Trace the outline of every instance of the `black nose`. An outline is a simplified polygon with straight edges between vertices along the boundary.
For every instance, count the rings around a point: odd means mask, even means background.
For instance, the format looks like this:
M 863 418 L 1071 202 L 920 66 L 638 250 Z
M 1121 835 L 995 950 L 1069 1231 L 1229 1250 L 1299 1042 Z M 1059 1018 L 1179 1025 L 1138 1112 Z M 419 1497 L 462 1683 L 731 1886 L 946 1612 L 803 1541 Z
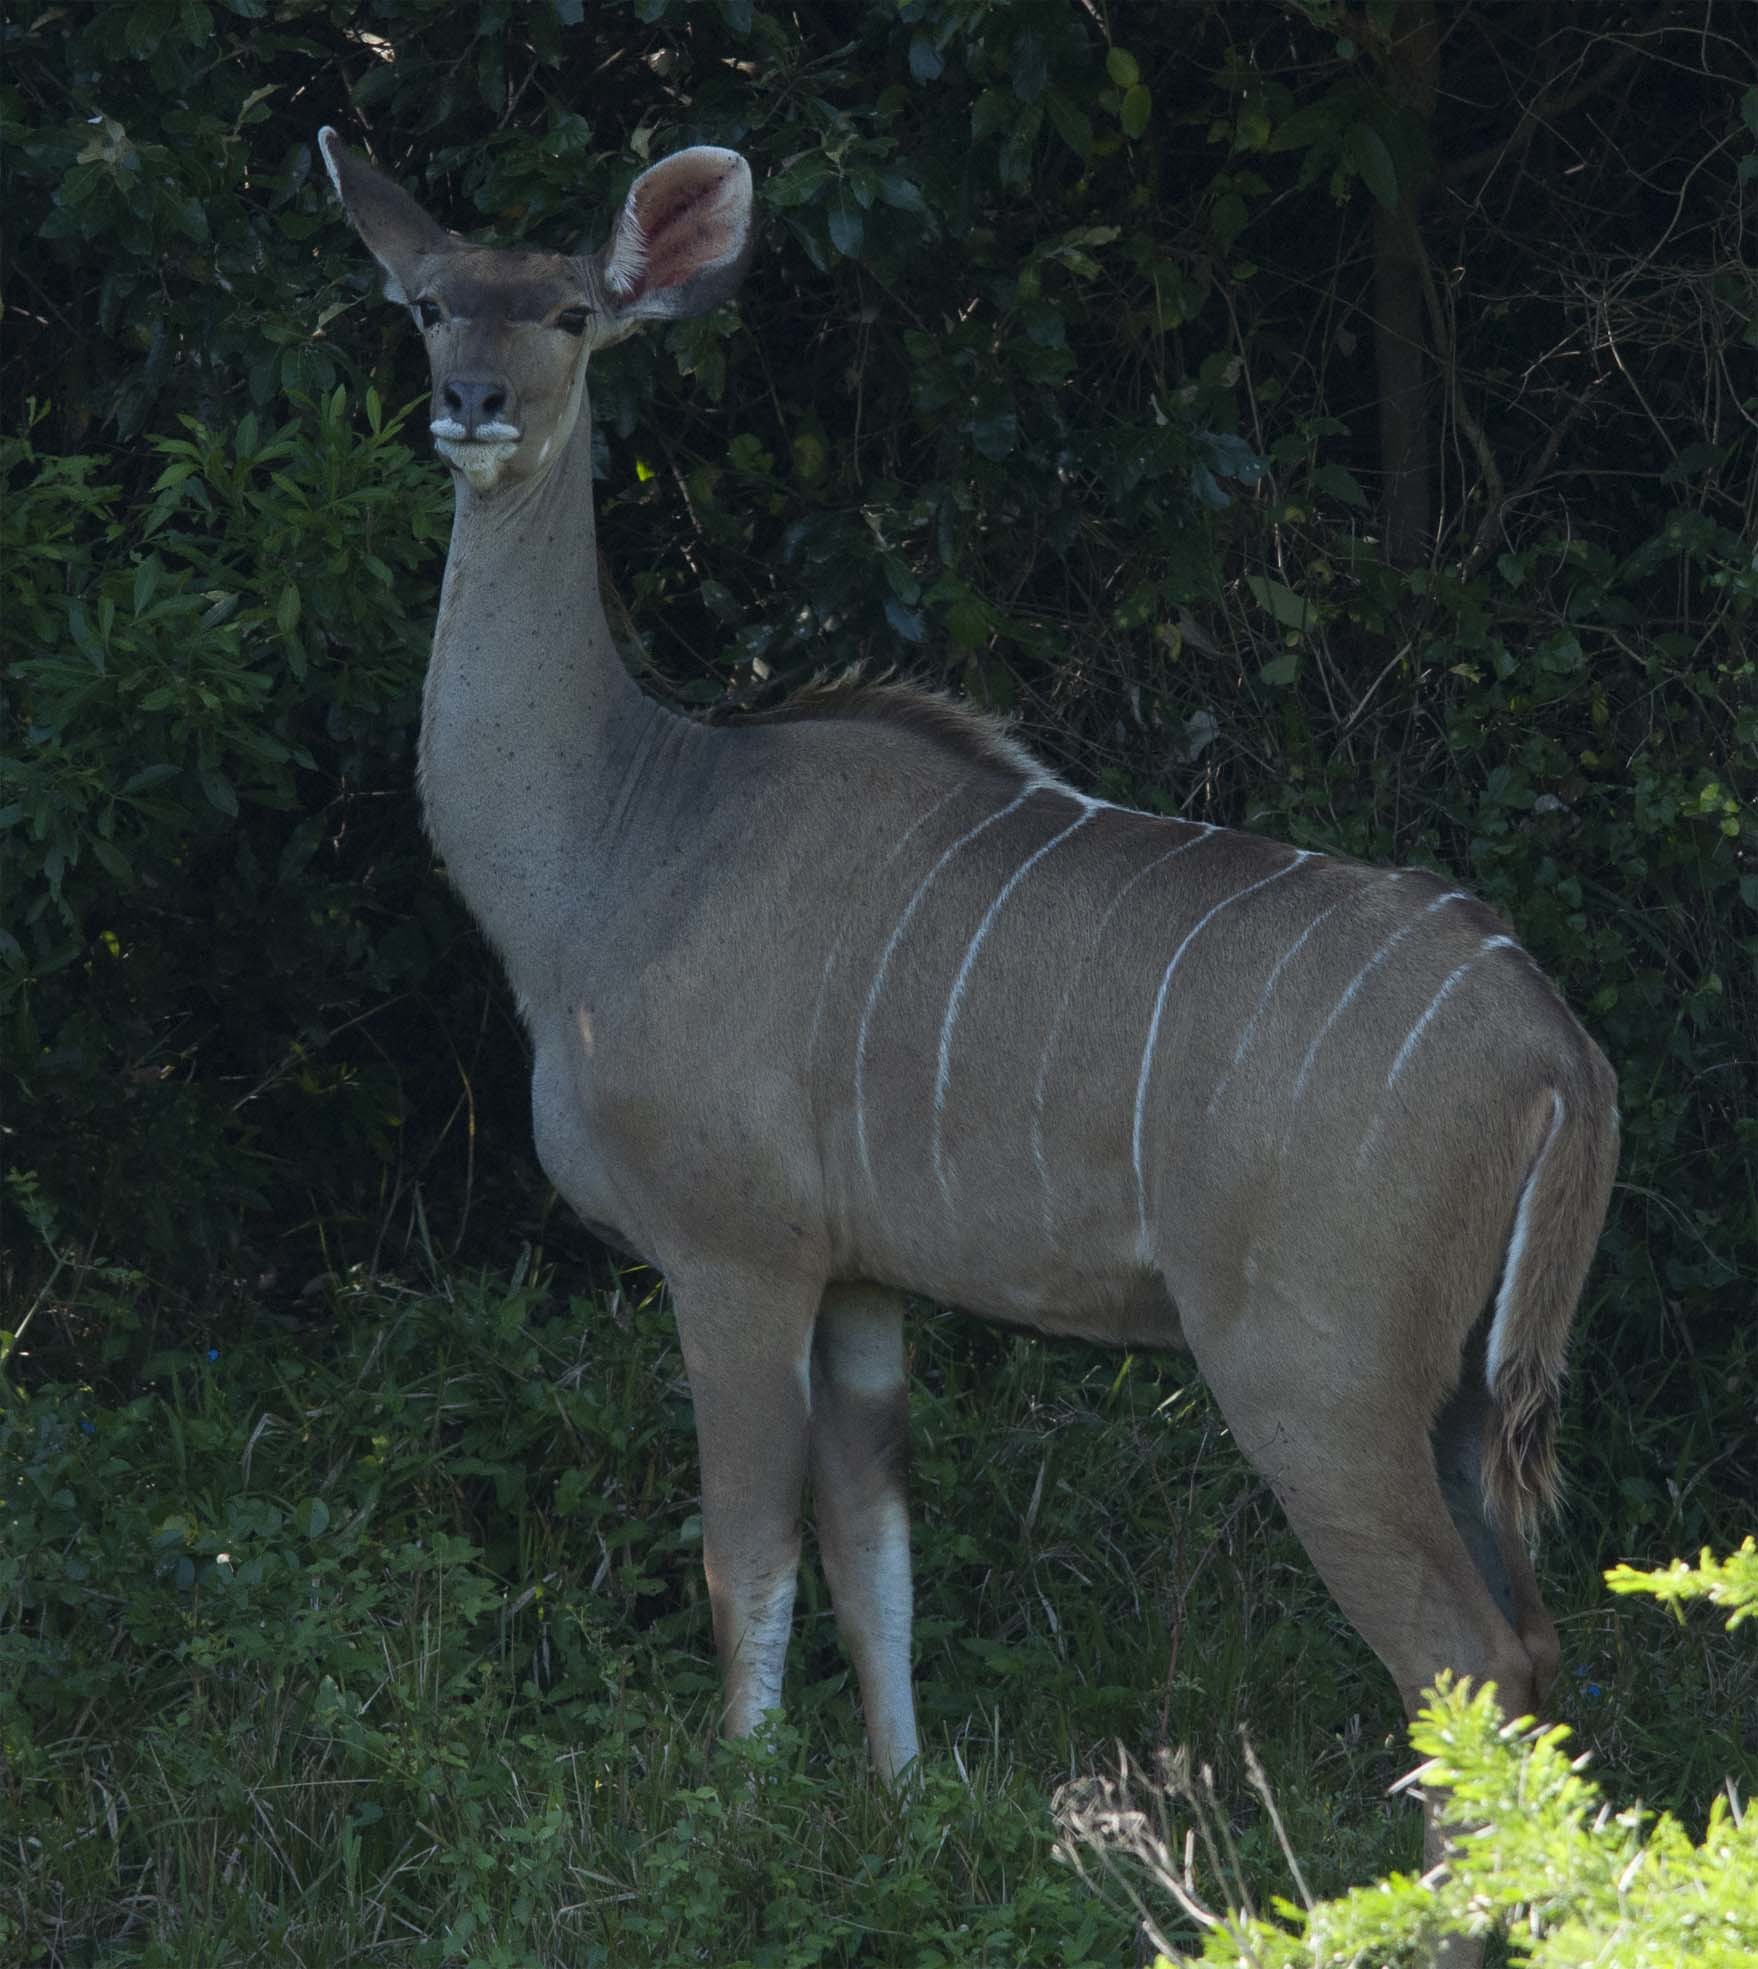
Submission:
M 462 426 L 466 438 L 477 438 L 483 425 L 513 426 L 517 423 L 516 408 L 511 389 L 503 379 L 495 377 L 457 375 L 448 379 L 441 392 L 443 405 L 449 416 Z

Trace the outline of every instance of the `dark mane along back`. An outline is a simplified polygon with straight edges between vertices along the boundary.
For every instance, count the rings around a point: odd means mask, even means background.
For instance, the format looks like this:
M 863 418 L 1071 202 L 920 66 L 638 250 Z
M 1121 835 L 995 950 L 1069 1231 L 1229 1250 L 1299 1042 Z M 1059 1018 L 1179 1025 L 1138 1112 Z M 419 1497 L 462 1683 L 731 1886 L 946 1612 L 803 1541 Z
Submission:
M 949 697 L 900 683 L 863 681 L 851 670 L 838 677 L 814 679 L 780 707 L 738 718 L 738 723 L 783 723 L 807 720 L 874 722 L 911 731 L 930 743 L 965 760 L 1003 772 L 1050 783 L 1053 777 L 1011 734 L 1001 720 Z

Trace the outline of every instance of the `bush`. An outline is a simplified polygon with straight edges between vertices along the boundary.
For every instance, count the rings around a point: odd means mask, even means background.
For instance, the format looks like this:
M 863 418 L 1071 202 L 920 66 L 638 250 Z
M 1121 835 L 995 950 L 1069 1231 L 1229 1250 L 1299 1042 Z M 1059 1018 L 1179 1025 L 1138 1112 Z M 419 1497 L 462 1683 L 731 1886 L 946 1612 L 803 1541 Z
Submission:
M 223 438 L 194 420 L 148 447 L 159 471 L 134 503 L 94 456 L 39 456 L 29 435 L 0 442 L 8 622 L 23 646 L 8 675 L 29 739 L 0 766 L 0 796 L 14 845 L 7 934 L 9 1064 L 23 1097 L 56 1126 L 34 1133 L 26 1154 L 76 1242 L 103 1235 L 185 1284 L 198 1265 L 232 1262 L 246 1215 L 304 1214 L 300 1175 L 342 1155 L 389 1162 L 402 1108 L 395 1073 L 324 1057 L 330 1029 L 422 984 L 435 943 L 456 935 L 443 896 L 422 894 L 410 784 L 414 725 L 444 517 L 439 490 L 371 389 L 356 410 L 340 388 L 269 430 L 248 414 Z
M 1711 1801 L 1703 1838 L 1696 1842 L 1672 1814 L 1613 1809 L 1564 1749 L 1570 1730 L 1504 1721 L 1491 1686 L 1477 1691 L 1443 1681 L 1410 1728 L 1411 1743 L 1425 1760 L 1412 1779 L 1446 1794 L 1460 1826 L 1447 1866 L 1428 1877 L 1396 1874 L 1330 1901 L 1278 1907 L 1288 1926 L 1251 1914 L 1249 1900 L 1222 1915 L 1200 1905 L 1189 1859 L 1179 1868 L 1174 1843 L 1112 1786 L 1086 1787 L 1068 1801 L 1068 1855 L 1079 1868 L 1089 1854 L 1114 1874 L 1113 1853 L 1124 1852 L 1180 1910 L 1208 1930 L 1202 1960 L 1252 1969 L 1346 1969 L 1367 1959 L 1419 1958 L 1448 1934 L 1485 1935 L 1506 1926 L 1511 1953 L 1540 1969 L 1592 1963 L 1603 1969 L 1740 1969 L 1758 1956 L 1758 1818 L 1732 1786 Z M 1673 1605 L 1702 1597 L 1729 1608 L 1729 1629 L 1758 1612 L 1758 1545 L 1749 1537 L 1732 1559 L 1647 1573 L 1623 1566 L 1605 1576 L 1615 1592 L 1650 1592 Z M 1219 1859 L 1211 1801 L 1186 1781 L 1182 1793 L 1196 1805 L 1210 1863 Z M 1171 1946 L 1149 1920 L 1161 1969 L 1171 1969 Z
M 762 187 L 766 241 L 738 308 L 613 350 L 596 372 L 603 547 L 651 647 L 651 687 L 690 705 L 763 704 L 846 659 L 893 665 L 1007 711 L 1083 785 L 1367 855 L 1442 861 L 1507 910 L 1621 1069 L 1627 1143 L 1583 1401 L 1639 1412 L 1629 1431 L 1588 1431 L 1574 1458 L 1613 1538 L 1657 1527 L 1690 1544 L 1721 1528 L 1714 1486 L 1752 1481 L 1750 1280 L 1758 1270 L 1758 885 L 1749 854 L 1757 733 L 1749 282 L 1739 252 L 1758 108 L 1680 16 L 1649 37 L 1608 26 L 1607 76 L 1577 74 L 1581 48 L 1513 9 L 1469 45 L 1425 43 L 1425 8 L 1211 5 L 1145 10 L 1108 42 L 1097 16 L 1055 1 L 908 0 L 844 10 L 845 32 L 739 1 L 507 5 L 505 0 L 147 0 L 12 23 L 0 103 L 0 183 L 23 302 L 8 316 L 5 613 L 8 629 L 4 989 L 12 1155 L 57 1223 L 59 1262 L 26 1234 L 8 1249 L 8 1289 L 27 1305 L 56 1261 L 65 1311 L 100 1258 L 147 1281 L 134 1302 L 178 1321 L 351 1264 L 504 1253 L 543 1225 L 543 1190 L 526 1152 L 522 1048 L 490 966 L 432 874 L 412 805 L 410 743 L 443 529 L 438 476 L 381 408 L 420 400 L 419 355 L 313 168 L 313 127 L 333 120 L 452 221 L 490 238 L 576 243 L 646 160 L 697 138 L 744 146 Z M 1543 115 L 1506 111 L 1505 73 L 1530 74 Z M 76 1311 L 32 1340 L 89 1337 Z

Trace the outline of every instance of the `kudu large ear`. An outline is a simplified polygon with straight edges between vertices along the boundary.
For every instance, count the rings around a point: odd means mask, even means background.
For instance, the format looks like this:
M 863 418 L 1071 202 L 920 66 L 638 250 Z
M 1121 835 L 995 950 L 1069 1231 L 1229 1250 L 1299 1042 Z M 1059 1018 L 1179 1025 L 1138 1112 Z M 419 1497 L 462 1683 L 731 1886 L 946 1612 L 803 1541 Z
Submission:
M 384 271 L 386 298 L 406 305 L 419 284 L 415 271 L 420 260 L 448 251 L 454 243 L 452 236 L 430 218 L 410 195 L 360 157 L 346 150 L 334 128 L 325 126 L 317 138 L 328 173 L 351 223 Z
M 744 158 L 732 150 L 701 146 L 681 151 L 646 170 L 631 187 L 610 238 L 597 258 L 602 291 L 616 318 L 632 326 L 641 319 L 686 317 L 703 313 L 732 296 L 742 280 L 754 242 L 751 173 Z

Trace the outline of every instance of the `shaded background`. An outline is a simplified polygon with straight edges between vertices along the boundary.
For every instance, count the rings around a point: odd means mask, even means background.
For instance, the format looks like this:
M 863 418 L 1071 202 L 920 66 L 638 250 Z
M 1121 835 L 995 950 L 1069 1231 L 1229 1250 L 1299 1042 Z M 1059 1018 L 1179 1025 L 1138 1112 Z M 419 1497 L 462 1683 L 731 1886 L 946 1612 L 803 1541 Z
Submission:
M 425 435 L 425 363 L 314 168 L 315 129 L 331 121 L 455 228 L 491 239 L 595 244 L 641 165 L 693 140 L 738 146 L 754 164 L 764 237 L 736 306 L 621 346 L 594 364 L 602 534 L 630 662 L 680 706 L 770 706 L 823 667 L 888 666 L 1001 711 L 1074 783 L 1112 798 L 1460 875 L 1509 915 L 1620 1069 L 1626 1154 L 1578 1338 L 1564 1445 L 1572 1502 L 1545 1561 L 1568 1652 L 1553 1700 L 1622 1791 L 1695 1809 L 1757 1748 L 1749 1647 L 1603 1606 L 1600 1565 L 1736 1543 L 1758 1492 L 1758 869 L 1753 866 L 1758 500 L 1758 12 L 1740 0 L 1286 0 L 930 0 L 765 8 L 743 0 L 136 0 L 9 9 L 0 31 L 2 749 L 0 759 L 2 1663 L 0 1942 L 37 1962 L 348 1961 L 1114 1962 L 1130 1929 L 1048 1861 L 1048 1787 L 1117 1740 L 1200 1744 L 1253 1880 L 1282 1866 L 1231 1732 L 1250 1723 L 1318 1890 L 1415 1859 L 1416 1825 L 1383 1800 L 1406 1757 L 1395 1696 L 1328 1600 L 1184 1366 L 1021 1342 L 930 1313 L 913 1324 L 918 1681 L 928 1742 L 971 1780 L 904 1825 L 859 1780 L 858 1734 L 820 1582 L 807 1560 L 778 1789 L 703 1790 L 715 1703 L 687 1393 L 651 1275 L 620 1273 L 555 1204 L 531 1156 L 524 1043 L 496 969 L 434 871 L 413 800 L 413 737 L 450 505 Z
M 685 705 L 768 704 L 827 664 L 892 666 L 1001 710 L 1082 786 L 1370 857 L 1437 861 L 1506 909 L 1620 1068 L 1628 1146 L 1585 1354 L 1590 1401 L 1631 1385 L 1669 1426 L 1625 1508 L 1668 1512 L 1667 1489 L 1751 1475 L 1758 878 L 1752 868 L 1754 435 L 1758 109 L 1750 12 L 1710 0 L 1654 5 L 905 4 L 831 8 L 433 0 L 140 0 L 12 13 L 5 30 L 5 965 L 8 1293 L 26 1299 L 57 1259 L 66 1339 L 166 1317 L 193 1333 L 349 1267 L 396 1265 L 419 1235 L 444 1254 L 500 1264 L 548 1215 L 529 1150 L 521 1041 L 492 967 L 431 870 L 411 794 L 414 716 L 449 515 L 423 433 L 421 358 L 314 169 L 314 128 L 331 120 L 454 226 L 488 238 L 594 243 L 639 164 L 698 139 L 742 147 L 760 184 L 765 240 L 737 309 L 636 340 L 595 366 L 603 542 L 651 688 Z

